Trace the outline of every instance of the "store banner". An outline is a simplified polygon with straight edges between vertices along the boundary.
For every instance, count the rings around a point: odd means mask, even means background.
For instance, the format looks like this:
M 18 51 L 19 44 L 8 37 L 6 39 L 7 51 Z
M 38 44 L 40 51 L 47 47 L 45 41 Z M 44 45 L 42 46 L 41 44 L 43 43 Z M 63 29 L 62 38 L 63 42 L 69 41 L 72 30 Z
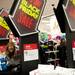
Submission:
M 68 1 L 65 11 L 66 15 L 69 25 L 70 29 L 72 30 L 70 31 L 75 31 L 75 0 L 68 0 Z
M 19 1 L 19 3 L 15 12 L 12 18 L 10 15 L 9 17 L 13 24 L 20 36 L 21 35 L 22 35 L 35 32 L 38 24 L 40 20 L 41 15 L 44 7 L 45 1 L 46 0 L 23 0 Z
M 38 52 L 38 47 L 36 43 L 32 43 L 34 44 L 25 44 L 23 45 L 24 51 L 24 61 L 27 61 L 38 60 L 38 55 L 39 57 Z
M 6 13 L 3 9 L 0 14 L 0 38 L 7 38 L 8 32 L 9 34 L 10 28 L 9 29 L 8 25 L 4 19 L 3 17 L 6 16 L 8 16 L 7 11 Z
M 75 40 L 73 40 L 72 43 L 72 47 L 73 57 L 74 62 L 75 60 Z

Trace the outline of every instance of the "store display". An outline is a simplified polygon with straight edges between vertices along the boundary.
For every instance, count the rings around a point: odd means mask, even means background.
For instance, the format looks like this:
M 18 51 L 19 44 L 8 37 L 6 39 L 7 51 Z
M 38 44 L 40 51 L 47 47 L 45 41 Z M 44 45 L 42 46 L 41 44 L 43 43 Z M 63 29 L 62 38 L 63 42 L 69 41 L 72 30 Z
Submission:
M 8 16 L 8 13 L 6 11 L 2 10 L 0 14 L 0 38 L 5 38 L 6 39 L 10 30 L 10 28 L 9 28 L 7 23 L 6 22 L 3 17 L 6 16 Z
M 75 60 L 75 40 L 73 40 L 72 43 L 72 47 L 73 57 L 74 62 Z
M 6 39 L 6 38 L 2 40 L 1 38 L 0 43 L 0 75 L 2 71 L 3 72 L 6 72 L 4 74 L 8 73 L 9 71 L 14 72 L 15 72 L 19 71 L 20 67 L 20 61 L 21 61 L 20 57 L 21 53 L 18 53 L 16 52 L 20 50 L 19 49 L 18 47 L 18 50 L 17 50 L 16 45 L 19 47 L 19 41 L 18 39 L 18 41 L 14 39 L 16 38 L 14 37 L 13 33 L 9 32 L 8 37 L 8 39 Z M 15 69 L 16 67 L 16 71 Z M 11 33 L 11 34 L 10 35 L 10 33 Z M 10 41 L 10 39 L 11 39 L 11 40 Z M 14 41 L 15 41 L 15 42 L 14 43 Z M 3 74 L 3 73 L 2 72 L 2 74 Z
M 45 65 L 39 64 L 37 69 L 32 71 L 31 71 L 29 75 L 36 75 L 34 74 L 39 75 L 75 75 L 75 69 L 70 68 L 66 68 L 58 66 L 54 69 L 54 66 L 52 65 Z
M 75 0 L 68 0 L 66 8 L 63 7 L 64 13 L 63 14 L 66 21 L 65 20 L 66 32 L 66 41 L 67 39 L 66 43 L 67 41 L 66 46 L 66 54 L 67 58 L 66 63 L 67 61 L 67 66 L 72 68 L 75 67 L 75 61 L 74 63 L 75 59 L 75 54 L 74 45 L 75 35 L 74 37 L 75 31 L 75 13 L 74 15 L 75 11 Z M 62 23 L 63 23 L 63 22 L 62 21 Z M 62 60 L 63 60 L 63 59 L 62 58 Z
M 0 40 L 0 71 L 6 71 L 8 67 L 8 64 L 6 54 L 6 46 L 8 42 L 8 40 Z
M 10 75 L 16 75 L 12 73 L 14 72 L 19 73 L 23 75 L 29 75 L 29 71 L 30 73 L 30 75 L 75 75 L 75 69 L 72 68 L 75 68 L 75 31 L 75 0 L 66 0 L 62 1 L 58 0 L 13 0 L 10 5 L 11 7 L 5 10 L 4 10 L 5 8 L 0 7 L 0 75 L 6 74 L 6 73 Z M 67 67 L 72 67 L 70 68 L 65 68 Z M 63 21 L 66 20 L 67 22 Z M 64 29 L 65 31 L 63 34 Z M 9 1 L 8 5 L 10 3 Z M 40 64 L 40 65 L 37 64 L 41 63 Z M 19 75 L 18 73 L 17 75 Z M 6 11 L 7 10 L 9 11 Z M 48 12 L 49 11 L 51 12 Z M 66 30 L 65 29 L 66 27 Z
M 69 28 L 70 26 L 71 31 L 75 31 L 75 24 L 74 26 L 75 22 L 75 13 L 74 15 L 75 11 L 75 0 L 69 0 L 67 6 L 65 10 L 66 16 L 69 24 Z
M 40 59 L 37 57 L 39 56 L 38 53 L 38 48 L 36 43 L 31 43 L 33 44 L 25 44 L 23 45 L 24 49 L 24 61 L 29 61 L 36 60 Z
M 30 0 L 32 1 L 28 0 L 22 0 L 19 4 L 19 5 L 16 10 L 16 12 L 15 12 L 13 17 L 9 16 L 10 19 L 13 24 L 13 25 L 17 31 L 20 36 L 23 35 L 30 33 L 37 32 L 37 30 L 36 29 L 38 24 L 40 20 L 41 15 L 43 10 L 44 4 L 44 0 Z
M 47 42 L 48 40 L 48 34 L 46 33 L 40 32 L 39 35 L 39 41 L 42 42 Z

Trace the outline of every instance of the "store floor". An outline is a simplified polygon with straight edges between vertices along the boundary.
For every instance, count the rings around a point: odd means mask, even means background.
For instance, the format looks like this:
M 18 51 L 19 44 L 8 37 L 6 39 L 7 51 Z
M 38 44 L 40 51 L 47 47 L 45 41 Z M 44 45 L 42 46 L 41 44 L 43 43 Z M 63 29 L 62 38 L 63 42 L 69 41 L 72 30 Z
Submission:
M 21 75 L 21 69 L 20 65 L 16 65 L 18 66 L 9 66 L 6 70 L 0 71 L 0 75 Z
M 21 75 L 20 72 L 0 72 L 0 75 Z

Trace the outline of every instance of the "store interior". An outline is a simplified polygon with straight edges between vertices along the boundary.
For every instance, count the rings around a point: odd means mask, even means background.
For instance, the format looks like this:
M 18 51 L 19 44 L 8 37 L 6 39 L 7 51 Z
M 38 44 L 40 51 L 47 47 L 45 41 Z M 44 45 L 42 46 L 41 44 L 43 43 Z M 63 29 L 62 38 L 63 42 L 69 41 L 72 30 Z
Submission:
M 72 15 L 68 12 L 72 9 L 75 8 L 74 6 L 71 6 L 71 4 L 73 0 L 35 0 L 1 0 L 0 3 L 0 75 L 69 75 L 75 75 L 75 39 L 74 39 L 75 37 L 74 32 L 75 34 L 74 26 L 74 22 L 75 18 L 74 17 L 73 18 L 74 14 Z

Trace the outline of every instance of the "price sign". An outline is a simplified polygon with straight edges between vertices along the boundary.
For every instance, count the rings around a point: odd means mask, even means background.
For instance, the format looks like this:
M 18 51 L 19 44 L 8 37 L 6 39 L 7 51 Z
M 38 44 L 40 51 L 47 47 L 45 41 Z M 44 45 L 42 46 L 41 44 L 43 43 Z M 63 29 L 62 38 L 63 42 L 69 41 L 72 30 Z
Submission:
M 42 12 L 45 2 L 44 0 L 21 0 L 19 4 L 13 17 L 9 16 L 11 21 L 12 21 L 13 24 L 15 28 L 19 34 L 20 35 L 22 35 L 30 33 L 35 32 L 40 19 Z
M 25 44 L 23 45 L 24 51 L 24 61 L 25 61 L 38 60 L 39 55 L 38 54 L 38 47 L 36 43 L 32 43 L 34 44 Z
M 73 40 L 72 43 L 72 47 L 73 57 L 74 62 L 75 60 L 75 40 Z
M 9 28 L 7 23 L 6 22 L 3 17 L 8 15 L 7 12 L 6 13 L 3 9 L 0 14 L 0 38 L 7 38 L 7 36 L 9 32 L 10 28 Z
M 69 25 L 69 26 L 71 30 L 71 31 L 75 31 L 75 0 L 69 0 L 66 8 L 65 11 Z

